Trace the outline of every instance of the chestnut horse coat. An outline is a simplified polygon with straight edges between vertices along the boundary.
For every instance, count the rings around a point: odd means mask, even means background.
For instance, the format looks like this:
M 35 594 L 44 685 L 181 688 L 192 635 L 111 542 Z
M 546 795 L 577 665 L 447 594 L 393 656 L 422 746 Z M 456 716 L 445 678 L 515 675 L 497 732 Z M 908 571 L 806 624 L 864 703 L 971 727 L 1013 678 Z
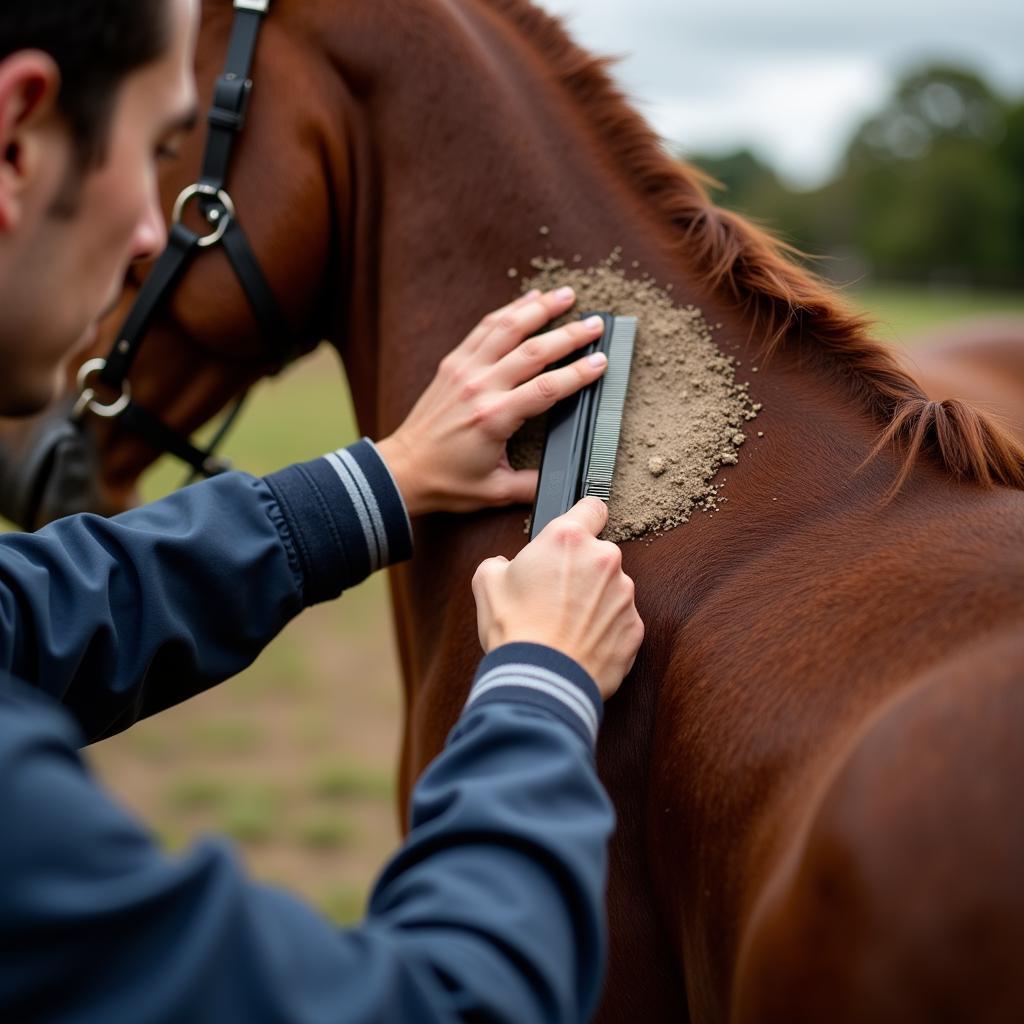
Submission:
M 524 267 L 540 249 L 538 225 L 546 225 L 562 256 L 596 264 L 616 246 L 717 325 L 722 349 L 762 368 L 751 386 L 766 438 L 728 471 L 730 503 L 656 539 L 623 545 L 648 637 L 634 670 L 607 710 L 599 766 L 618 813 L 609 897 L 612 950 L 602 1022 L 1019 1020 L 1024 1012 L 1024 825 L 1018 788 L 1024 764 L 1024 454 L 1007 435 L 959 401 L 932 402 L 850 311 L 779 242 L 710 201 L 700 174 L 671 160 L 594 59 L 573 44 L 558 22 L 520 0 L 275 0 L 256 56 L 254 97 L 230 183 L 239 214 L 296 336 L 308 346 L 327 335 L 344 357 L 362 430 L 380 437 L 399 425 L 441 359 L 486 311 L 510 299 L 507 267 Z M 522 509 L 416 522 L 417 558 L 392 577 L 408 703 L 402 793 L 440 747 L 463 702 L 479 653 L 469 578 L 483 557 L 514 554 L 524 543 Z M 254 322 L 222 254 L 207 254 L 186 278 L 137 367 L 134 394 L 179 427 L 195 428 L 244 385 L 274 368 L 260 353 Z M 99 437 L 110 506 L 123 503 L 152 451 L 115 431 Z M 205 96 L 222 61 L 232 11 L 226 0 L 207 0 L 197 68 Z M 196 174 L 198 137 L 161 183 L 167 204 Z

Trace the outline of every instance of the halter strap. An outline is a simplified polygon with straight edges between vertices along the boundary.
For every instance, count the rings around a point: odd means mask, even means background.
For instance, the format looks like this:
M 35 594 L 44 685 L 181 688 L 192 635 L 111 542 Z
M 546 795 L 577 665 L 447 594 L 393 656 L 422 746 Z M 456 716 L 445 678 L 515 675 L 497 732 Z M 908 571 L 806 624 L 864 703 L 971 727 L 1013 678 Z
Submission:
M 210 185 L 215 189 L 221 189 L 226 181 L 232 149 L 237 133 L 243 128 L 250 94 L 252 90 L 251 69 L 260 30 L 269 5 L 269 0 L 252 2 L 236 0 L 234 23 L 229 41 L 224 71 L 215 84 L 211 109 L 208 114 L 209 132 L 199 183 Z
M 106 358 L 105 365 L 99 375 L 101 381 L 113 391 L 121 388 L 148 330 L 153 317 L 179 280 L 198 244 L 200 235 L 180 223 L 175 223 L 169 233 L 167 246 L 157 261 L 143 285 L 119 334 L 119 339 Z
M 224 434 L 222 429 L 208 449 L 203 452 L 181 434 L 132 401 L 126 380 L 153 318 L 170 295 L 197 251 L 221 244 L 249 302 L 271 353 L 284 364 L 295 357 L 285 318 L 239 222 L 226 185 L 234 144 L 244 125 L 252 84 L 250 74 L 262 22 L 269 9 L 269 0 L 234 0 L 235 15 L 223 72 L 215 84 L 212 105 L 208 113 L 208 133 L 199 181 L 178 196 L 167 246 L 147 276 L 107 358 L 87 363 L 79 379 L 79 397 L 72 416 L 80 419 L 87 411 L 121 419 L 122 424 L 145 438 L 157 448 L 175 455 L 192 467 L 194 475 L 211 476 L 231 467 L 212 456 Z M 195 197 L 202 215 L 214 230 L 204 237 L 181 223 L 186 206 Z M 88 382 L 93 372 L 106 387 L 122 395 L 112 406 L 101 406 Z M 227 419 L 228 426 L 234 421 L 245 398 L 243 394 Z

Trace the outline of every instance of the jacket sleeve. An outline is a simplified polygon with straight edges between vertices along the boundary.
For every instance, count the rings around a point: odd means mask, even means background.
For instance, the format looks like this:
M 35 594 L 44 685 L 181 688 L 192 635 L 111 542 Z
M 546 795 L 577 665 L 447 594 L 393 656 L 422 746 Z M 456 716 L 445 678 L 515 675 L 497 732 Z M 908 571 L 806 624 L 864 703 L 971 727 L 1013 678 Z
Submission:
M 107 736 L 240 672 L 301 608 L 336 596 L 376 569 L 411 555 L 411 531 L 401 495 L 370 441 L 260 479 L 232 472 L 109 520 L 89 515 L 70 516 L 35 533 L 0 536 L 0 668 L 61 700 L 77 718 L 89 742 Z
M 595 772 L 593 750 L 602 705 L 596 687 L 580 666 L 554 651 L 530 645 L 510 645 L 485 658 L 470 701 L 440 757 L 429 767 L 413 794 L 412 833 L 378 882 L 364 924 L 341 933 L 306 906 L 281 891 L 248 882 L 229 847 L 210 839 L 179 859 L 162 854 L 144 831 L 93 783 L 78 757 L 72 725 L 57 708 L 25 689 L 0 690 L 0 815 L 10 830 L 0 852 L 0 1019 L 66 1021 L 311 1022 L 570 1022 L 589 1020 L 600 993 L 606 942 L 603 906 L 607 851 L 614 816 Z

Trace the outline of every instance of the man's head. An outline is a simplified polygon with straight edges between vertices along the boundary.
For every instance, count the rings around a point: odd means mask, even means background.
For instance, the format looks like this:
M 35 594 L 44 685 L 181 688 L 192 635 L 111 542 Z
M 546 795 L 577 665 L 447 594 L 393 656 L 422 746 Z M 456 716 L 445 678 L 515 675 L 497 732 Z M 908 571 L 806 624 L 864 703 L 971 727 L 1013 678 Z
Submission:
M 157 253 L 164 244 L 166 231 L 158 203 L 155 165 L 194 118 L 195 90 L 191 70 L 199 0 L 4 0 L 0 12 L 0 414 L 16 415 L 38 411 L 54 398 L 66 360 L 118 294 L 129 262 Z

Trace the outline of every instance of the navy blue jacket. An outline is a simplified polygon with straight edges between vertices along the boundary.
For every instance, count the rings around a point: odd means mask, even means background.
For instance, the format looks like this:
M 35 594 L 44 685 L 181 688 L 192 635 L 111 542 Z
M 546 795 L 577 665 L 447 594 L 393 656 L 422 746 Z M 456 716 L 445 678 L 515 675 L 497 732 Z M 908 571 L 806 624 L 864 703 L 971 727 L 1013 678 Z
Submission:
M 411 554 L 411 533 L 399 493 L 371 443 L 364 443 L 260 480 L 234 472 L 113 519 L 73 516 L 35 533 L 0 537 L 0 1021 L 201 1022 L 583 1021 L 593 1013 L 599 993 L 605 950 L 603 899 L 612 811 L 594 770 L 594 745 L 603 708 L 596 685 L 577 663 L 546 647 L 510 644 L 483 659 L 465 712 L 414 792 L 410 836 L 378 880 L 363 924 L 342 932 L 290 894 L 247 879 L 229 843 L 206 838 L 183 856 L 170 856 L 93 778 L 77 749 L 236 674 L 304 607 L 335 596 L 374 570 Z

